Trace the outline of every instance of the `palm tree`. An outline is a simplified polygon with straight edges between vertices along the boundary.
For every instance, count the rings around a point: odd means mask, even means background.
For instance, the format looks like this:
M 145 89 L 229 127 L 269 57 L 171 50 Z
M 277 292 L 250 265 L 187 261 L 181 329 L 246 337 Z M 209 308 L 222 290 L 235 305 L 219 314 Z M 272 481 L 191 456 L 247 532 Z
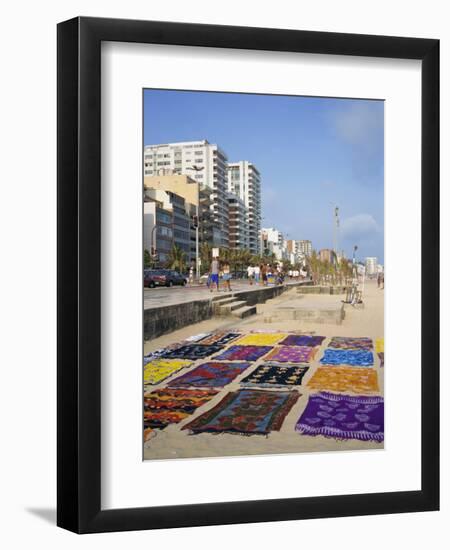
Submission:
M 169 254 L 168 267 L 176 270 L 182 273 L 184 272 L 186 263 L 185 260 L 186 254 L 178 245 L 174 244 L 171 249 Z
M 201 244 L 200 251 L 199 250 L 201 262 L 201 272 L 204 273 L 208 272 L 210 265 L 212 257 L 212 247 L 209 243 L 205 242 Z
M 320 271 L 320 265 L 321 263 L 315 250 L 313 250 L 310 257 L 307 257 L 307 262 L 308 270 L 312 276 L 313 282 L 315 284 L 319 283 L 318 282 Z

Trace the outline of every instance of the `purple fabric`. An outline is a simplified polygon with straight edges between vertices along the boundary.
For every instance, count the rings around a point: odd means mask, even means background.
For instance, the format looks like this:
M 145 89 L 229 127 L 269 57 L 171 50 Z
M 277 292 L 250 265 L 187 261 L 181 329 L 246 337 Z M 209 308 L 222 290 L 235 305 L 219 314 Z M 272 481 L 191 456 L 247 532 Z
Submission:
M 190 371 L 169 382 L 168 386 L 173 387 L 221 387 L 225 386 L 251 366 L 251 363 L 246 362 L 242 363 L 208 362 L 198 366 Z
M 352 439 L 382 442 L 384 438 L 384 401 L 382 397 L 374 396 L 358 396 L 342 395 L 325 392 L 311 395 L 304 411 L 296 424 L 296 431 L 302 434 L 315 436 L 321 435 L 338 439 Z
M 320 346 L 325 338 L 324 336 L 299 335 L 288 335 L 279 345 L 296 346 L 307 346 L 311 347 Z
M 270 353 L 266 359 L 272 361 L 283 362 L 302 363 L 306 363 L 313 359 L 315 353 L 315 349 L 311 347 L 307 346 L 278 346 Z
M 229 347 L 224 351 L 220 354 L 213 357 L 214 361 L 219 360 L 226 360 L 233 361 L 237 360 L 250 361 L 254 362 L 274 348 L 271 346 L 261 346 L 235 345 Z

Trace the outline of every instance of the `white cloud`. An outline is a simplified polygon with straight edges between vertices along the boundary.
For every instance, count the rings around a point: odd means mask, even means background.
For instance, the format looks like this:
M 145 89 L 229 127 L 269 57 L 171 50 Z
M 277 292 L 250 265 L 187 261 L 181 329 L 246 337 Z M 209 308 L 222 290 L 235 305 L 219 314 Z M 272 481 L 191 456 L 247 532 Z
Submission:
M 341 228 L 342 236 L 347 239 L 350 238 L 357 238 L 361 239 L 380 232 L 381 229 L 372 215 L 366 213 L 362 213 L 346 219 L 342 221 Z
M 354 145 L 372 146 L 378 137 L 378 132 L 383 129 L 383 116 L 378 104 L 371 104 L 364 102 L 359 103 L 354 103 L 348 108 L 337 113 L 334 120 L 338 135 L 348 142 Z

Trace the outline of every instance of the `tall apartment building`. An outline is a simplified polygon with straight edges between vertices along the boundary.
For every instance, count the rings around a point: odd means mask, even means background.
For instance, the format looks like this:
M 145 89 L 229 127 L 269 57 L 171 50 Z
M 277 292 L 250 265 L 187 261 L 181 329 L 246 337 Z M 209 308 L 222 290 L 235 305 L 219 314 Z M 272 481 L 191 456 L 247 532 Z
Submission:
M 229 193 L 228 197 L 229 211 L 229 245 L 231 249 L 249 249 L 248 211 L 242 199 L 233 193 Z
M 259 233 L 260 244 L 261 252 L 264 255 L 274 254 L 277 260 L 282 260 L 287 258 L 287 250 L 286 243 L 283 236 L 282 232 L 274 228 L 262 228 Z
M 205 242 L 213 246 L 220 246 L 221 233 L 219 228 L 214 222 L 211 207 L 210 191 L 205 185 L 201 184 L 190 176 L 171 173 L 163 173 L 165 174 L 154 176 L 144 176 L 144 189 L 158 189 L 171 192 L 177 194 L 185 199 L 186 207 L 191 219 L 191 252 L 191 257 L 195 257 L 195 233 L 194 218 L 197 214 L 197 208 L 198 206 L 199 238 L 200 245 Z
M 227 158 L 224 152 L 215 144 L 210 144 L 207 140 L 151 145 L 144 146 L 144 176 L 156 176 L 169 170 L 176 174 L 184 174 L 189 176 L 199 183 L 210 189 L 211 193 L 211 209 L 214 222 L 220 231 L 219 240 L 216 245 L 229 247 L 229 227 L 227 185 Z
M 160 204 L 166 212 L 171 212 L 172 216 L 172 243 L 182 249 L 185 253 L 185 258 L 188 263 L 193 259 L 193 253 L 191 245 L 191 222 L 189 206 L 186 203 L 184 198 L 172 192 L 159 189 L 150 188 L 145 190 L 144 200 L 152 200 Z M 159 227 L 156 230 L 158 236 Z M 156 244 L 158 254 L 158 242 Z
M 378 271 L 378 261 L 376 257 L 366 257 L 365 261 L 366 275 L 370 276 L 376 274 Z
M 297 246 L 297 251 L 308 257 L 311 256 L 312 252 L 312 242 L 309 240 L 298 240 L 297 242 L 296 240 Z
M 240 162 L 228 163 L 228 190 L 242 199 L 248 211 L 247 218 L 249 233 L 249 250 L 254 254 L 260 254 L 260 244 L 259 235 L 261 228 L 261 179 L 260 174 L 255 165 L 247 161 L 238 161 Z
M 173 215 L 172 211 L 164 209 L 163 205 L 161 202 L 147 198 L 148 199 L 144 199 L 143 230 L 144 250 L 157 253 L 158 257 L 157 265 L 164 265 L 168 261 L 170 252 L 173 242 Z

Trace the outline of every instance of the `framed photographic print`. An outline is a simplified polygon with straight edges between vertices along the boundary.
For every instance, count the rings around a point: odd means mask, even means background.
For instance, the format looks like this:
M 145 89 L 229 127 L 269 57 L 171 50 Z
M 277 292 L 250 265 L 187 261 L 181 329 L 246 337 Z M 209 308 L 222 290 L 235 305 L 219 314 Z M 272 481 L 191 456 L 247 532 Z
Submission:
M 58 526 L 80 533 L 438 510 L 439 498 L 439 40 L 81 17 L 58 24 Z

